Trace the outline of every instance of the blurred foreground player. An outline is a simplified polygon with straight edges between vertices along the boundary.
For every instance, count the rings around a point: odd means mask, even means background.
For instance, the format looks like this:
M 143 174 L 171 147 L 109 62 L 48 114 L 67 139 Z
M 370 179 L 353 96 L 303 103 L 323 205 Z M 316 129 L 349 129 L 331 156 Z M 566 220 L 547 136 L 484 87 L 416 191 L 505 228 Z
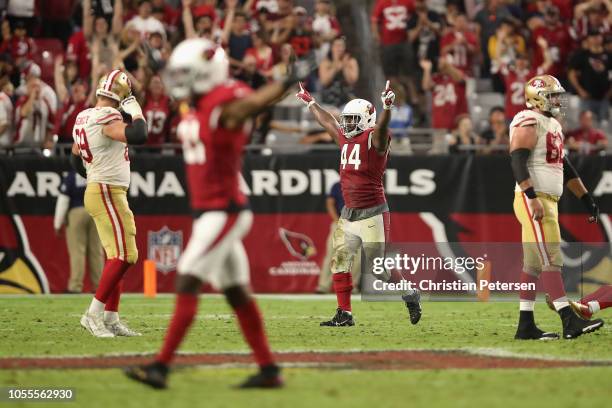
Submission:
M 247 199 L 239 187 L 242 162 L 242 152 L 252 126 L 252 118 L 282 96 L 297 79 L 292 76 L 281 82 L 271 83 L 254 92 L 242 82 L 228 79 L 229 61 L 225 51 L 207 39 L 190 39 L 179 44 L 170 58 L 167 73 L 171 91 L 177 100 L 191 99 L 195 107 L 194 112 L 186 116 L 179 125 L 178 134 L 182 142 L 192 209 L 195 217 L 190 240 L 178 264 L 176 307 L 161 350 L 152 364 L 129 368 L 125 372 L 131 378 L 156 388 L 165 388 L 168 369 L 197 312 L 198 298 L 203 282 L 208 282 L 224 293 L 227 301 L 234 311 L 244 338 L 252 350 L 260 371 L 241 384 L 241 388 L 272 388 L 282 386 L 283 381 L 269 346 L 261 313 L 249 289 L 249 264 L 242 240 L 250 229 L 253 215 L 248 208 Z
M 71 163 L 78 173 L 87 179 L 84 201 L 85 208 L 94 221 L 107 258 L 97 290 L 88 309 L 81 319 L 81 325 L 96 337 L 139 336 L 140 334 L 130 329 L 119 319 L 118 308 L 121 290 L 121 281 L 127 269 L 137 261 L 138 255 L 135 238 L 136 230 L 134 219 L 127 200 L 127 192 L 130 182 L 130 164 L 127 144 L 145 144 L 147 137 L 147 128 L 140 105 L 131 94 L 131 84 L 126 74 L 119 70 L 114 70 L 101 78 L 96 93 L 97 101 L 95 107 L 84 110 L 76 118 L 73 133 L 74 142 L 72 149 Z M 131 117 L 131 124 L 125 123 L 118 108 Z
M 514 205 L 515 214 L 522 227 L 522 234 L 524 265 L 520 283 L 535 283 L 540 279 L 562 321 L 563 338 L 572 339 L 603 327 L 603 321 L 598 319 L 591 321 L 580 318 L 572 311 L 564 288 L 561 272 L 563 261 L 560 246 L 561 240 L 557 204 L 563 192 L 564 183 L 577 198 L 581 199 L 590 215 L 589 222 L 598 222 L 599 210 L 569 160 L 564 156 L 562 127 L 555 117 L 561 114 L 561 97 L 565 91 L 556 78 L 547 74 L 531 78 L 525 85 L 525 97 L 527 108 L 515 115 L 509 129 L 511 163 L 516 182 Z M 557 339 L 559 334 L 544 332 L 537 327 L 534 318 L 534 310 L 536 289 L 520 291 L 520 317 L 515 339 Z
M 569 301 L 571 307 L 578 315 L 585 319 L 590 319 L 593 315 L 601 310 L 612 307 L 612 285 L 606 285 L 602 286 L 594 292 L 577 301 Z M 554 305 L 549 296 L 546 299 L 549 307 L 554 310 Z
M 353 287 L 351 272 L 356 254 L 362 245 L 366 255 L 366 269 L 374 257 L 384 256 L 385 244 L 388 240 L 389 224 L 389 210 L 384 192 L 383 179 L 389 153 L 390 135 L 388 128 L 395 96 L 387 80 L 387 85 L 381 96 L 384 111 L 377 124 L 375 106 L 364 99 L 353 99 L 344 107 L 339 124 L 334 116 L 320 106 L 302 85 L 296 97 L 307 105 L 314 117 L 332 137 L 341 149 L 340 172 L 340 181 L 345 204 L 335 230 L 333 240 L 333 255 L 331 265 L 333 277 L 333 287 L 337 297 L 337 308 L 335 316 L 329 321 L 321 322 L 320 326 L 351 326 L 355 324 L 351 309 L 351 294 Z M 416 324 L 421 316 L 420 293 L 416 290 L 402 297 L 407 306 L 412 324 Z M 391 274 L 387 273 L 379 277 L 383 281 L 391 281 Z

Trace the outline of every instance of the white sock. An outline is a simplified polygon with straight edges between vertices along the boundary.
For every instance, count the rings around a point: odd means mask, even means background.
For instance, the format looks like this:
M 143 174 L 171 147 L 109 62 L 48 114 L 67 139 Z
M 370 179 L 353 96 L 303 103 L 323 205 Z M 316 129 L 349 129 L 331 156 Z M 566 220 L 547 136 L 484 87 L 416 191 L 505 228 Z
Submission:
M 600 305 L 598 301 L 590 301 L 589 303 L 588 301 L 588 306 L 591 313 L 593 314 L 599 311 L 600 309 Z
M 89 307 L 88 312 L 89 313 L 91 314 L 96 313 L 102 313 L 104 310 L 105 304 L 101 302 L 94 297 Z
M 104 311 L 104 321 L 107 323 L 113 323 L 119 320 L 119 313 L 114 311 Z
M 553 301 L 554 306 L 556 311 L 558 311 L 565 307 L 569 306 L 569 303 L 567 297 L 564 296 Z
M 535 301 L 526 300 L 522 300 L 522 298 L 519 303 L 519 310 L 522 311 L 534 311 Z

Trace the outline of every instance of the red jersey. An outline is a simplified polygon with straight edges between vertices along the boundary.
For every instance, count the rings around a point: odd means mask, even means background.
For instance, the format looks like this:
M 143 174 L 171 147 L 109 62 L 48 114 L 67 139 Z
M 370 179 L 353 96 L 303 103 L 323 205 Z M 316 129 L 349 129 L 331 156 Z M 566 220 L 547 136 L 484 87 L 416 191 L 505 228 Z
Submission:
M 524 91 L 525 83 L 531 78 L 538 74 L 533 70 L 516 71 L 518 70 L 503 67 L 500 71 L 503 77 L 505 85 L 505 115 L 508 120 L 512 120 L 517 113 L 526 109 Z
M 91 57 L 88 44 L 82 30 L 72 34 L 68 41 L 67 52 L 67 57 L 75 60 L 79 68 L 79 77 L 83 79 L 89 80 L 92 66 Z
M 55 118 L 56 121 L 55 126 L 55 132 L 58 136 L 60 142 L 73 142 L 73 134 L 72 134 L 75 122 L 77 117 L 80 112 L 90 107 L 89 106 L 86 100 L 79 103 L 76 103 L 70 99 L 61 107 L 59 113 Z
M 574 41 L 572 40 L 568 26 L 562 24 L 555 27 L 542 26 L 534 30 L 532 34 L 532 49 L 534 50 L 533 57 L 532 66 L 541 66 L 544 60 L 541 47 L 537 43 L 537 38 L 542 37 L 547 41 L 549 50 L 553 63 L 546 73 L 557 77 L 561 76 L 564 77 L 567 71 L 566 62 L 568 57 L 574 46 Z
M 371 18 L 373 23 L 380 27 L 380 40 L 383 45 L 399 44 L 407 40 L 407 23 L 411 14 L 415 9 L 414 0 L 377 0 L 372 12 Z
M 383 184 L 383 176 L 386 168 L 388 157 L 388 151 L 380 155 L 372 144 L 371 136 L 374 129 L 369 129 L 352 138 L 346 138 L 340 128 L 338 141 L 341 151 L 340 172 L 340 183 L 346 208 L 361 209 L 375 207 L 386 202 Z
M 567 133 L 565 136 L 566 139 L 572 138 L 579 142 L 585 142 L 582 147 L 582 151 L 579 152 L 585 154 L 593 153 L 597 153 L 599 149 L 594 148 L 598 143 L 599 141 L 603 141 L 607 140 L 606 135 L 600 130 L 592 128 L 593 129 L 588 129 L 578 128 Z
M 148 134 L 147 145 L 157 145 L 165 143 L 168 141 L 170 117 L 170 101 L 167 96 L 163 95 L 156 99 L 151 96 L 147 95 L 145 104 L 143 108 L 143 113 L 147 123 L 148 129 Z
M 24 58 L 28 60 L 32 60 L 32 55 L 36 47 L 34 42 L 31 38 L 27 37 L 19 38 L 14 36 L 9 40 L 5 40 L 0 46 L 0 53 L 9 53 L 12 59 L 15 60 L 19 58 Z
M 201 97 L 197 104 L 197 111 L 184 118 L 179 125 L 177 130 L 178 136 L 183 145 L 183 154 L 186 165 L 186 174 L 190 195 L 191 207 L 195 210 L 226 210 L 232 207 L 244 207 L 248 201 L 239 186 L 242 163 L 242 155 L 243 147 L 248 140 L 250 121 L 242 129 L 230 130 L 220 127 L 219 118 L 221 107 L 230 102 L 244 97 L 253 92 L 248 86 L 241 82 L 230 80 L 216 87 L 207 94 Z
M 477 39 L 474 33 L 468 31 L 464 32 L 452 31 L 444 35 L 441 40 L 440 47 L 442 49 L 449 47 L 446 51 L 451 52 L 453 59 L 453 64 L 456 68 L 461 70 L 465 73 L 469 74 L 473 63 L 473 51 L 470 51 L 469 46 L 476 50 L 477 44 Z M 463 36 L 466 42 L 461 42 L 455 43 L 458 36 Z
M 437 73 L 432 75 L 432 80 L 434 84 L 432 91 L 432 127 L 436 129 L 453 129 L 455 125 L 455 120 L 458 115 L 468 113 L 465 82 L 461 81 L 454 81 L 450 76 Z

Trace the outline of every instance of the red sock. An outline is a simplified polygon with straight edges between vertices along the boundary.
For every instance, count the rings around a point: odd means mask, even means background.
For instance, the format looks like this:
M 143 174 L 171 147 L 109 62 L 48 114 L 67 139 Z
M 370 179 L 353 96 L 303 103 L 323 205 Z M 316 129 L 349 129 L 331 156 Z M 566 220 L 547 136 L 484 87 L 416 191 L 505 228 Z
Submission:
M 105 311 L 115 312 L 119 312 L 119 304 L 122 288 L 123 280 L 121 280 L 115 287 L 108 298 L 105 304 Z
M 113 291 L 116 287 L 131 264 L 119 259 L 115 258 L 106 261 L 98 287 L 96 291 L 95 298 L 102 303 L 106 304 Z
M 198 296 L 194 294 L 178 293 L 176 299 L 176 303 L 174 313 L 170 324 L 167 330 L 165 339 L 161 350 L 156 359 L 158 361 L 167 365 L 171 362 L 177 349 L 180 345 L 194 319 L 197 312 L 198 300 Z
M 532 290 L 520 290 L 519 295 L 520 300 L 529 301 L 535 301 L 536 297 L 536 289 Z M 536 284 L 538 280 L 538 277 L 536 277 L 523 271 L 522 270 L 520 277 L 520 283 L 523 284 L 532 284 L 530 283 Z
M 352 279 L 352 275 L 347 272 L 342 272 L 333 274 L 333 287 L 337 297 L 337 302 L 339 308 L 345 311 L 351 311 L 351 293 L 353 289 Z
M 253 352 L 257 364 L 261 367 L 275 363 L 268 342 L 262 316 L 255 300 L 251 299 L 249 302 L 234 309 L 236 315 L 243 335 Z
M 580 303 L 587 304 L 591 301 L 597 301 L 600 305 L 600 309 L 604 309 L 612 306 L 612 285 L 606 285 L 601 287 L 596 291 L 580 300 Z
M 541 275 L 542 280 L 544 288 L 549 295 L 552 300 L 556 301 L 559 299 L 566 298 L 566 294 L 562 278 L 560 271 L 543 271 Z

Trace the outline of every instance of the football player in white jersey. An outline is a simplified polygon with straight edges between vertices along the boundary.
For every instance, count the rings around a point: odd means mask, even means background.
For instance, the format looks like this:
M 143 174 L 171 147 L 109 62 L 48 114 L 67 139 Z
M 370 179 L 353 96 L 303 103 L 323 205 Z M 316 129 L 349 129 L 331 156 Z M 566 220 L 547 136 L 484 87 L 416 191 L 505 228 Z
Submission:
M 561 125 L 555 117 L 561 114 L 561 97 L 565 91 L 557 79 L 549 75 L 540 75 L 529 80 L 525 86 L 525 97 L 527 109 L 516 114 L 510 125 L 510 151 L 512 168 L 516 181 L 514 204 L 514 212 L 522 227 L 523 256 L 524 262 L 521 283 L 536 283 L 539 278 L 561 318 L 564 339 L 570 339 L 596 330 L 604 325 L 600 319 L 589 321 L 577 316 L 572 310 L 566 296 L 561 273 L 563 261 L 560 245 L 561 240 L 557 204 L 563 192 L 564 184 L 577 197 L 582 200 L 590 215 L 588 222 L 598 222 L 599 210 L 563 151 L 564 138 Z M 520 316 L 515 339 L 554 339 L 560 337 L 555 333 L 544 332 L 536 326 L 533 313 L 536 295 L 535 289 L 520 291 Z
M 96 337 L 135 336 L 141 335 L 128 328 L 119 318 L 118 309 L 122 279 L 127 269 L 137 261 L 138 256 L 135 238 L 136 232 L 134 218 L 127 201 L 127 191 L 130 181 L 130 165 L 128 151 L 128 144 L 142 144 L 146 142 L 147 128 L 141 108 L 131 92 L 131 86 L 128 76 L 120 70 L 114 70 L 100 79 L 96 92 L 97 100 L 95 107 L 84 110 L 77 116 L 73 131 L 74 144 L 72 150 L 71 163 L 80 174 L 88 179 L 84 200 L 85 208 L 94 220 L 107 258 L 99 285 L 88 309 L 81 319 L 81 325 Z M 125 123 L 119 109 L 131 116 L 131 124 Z

